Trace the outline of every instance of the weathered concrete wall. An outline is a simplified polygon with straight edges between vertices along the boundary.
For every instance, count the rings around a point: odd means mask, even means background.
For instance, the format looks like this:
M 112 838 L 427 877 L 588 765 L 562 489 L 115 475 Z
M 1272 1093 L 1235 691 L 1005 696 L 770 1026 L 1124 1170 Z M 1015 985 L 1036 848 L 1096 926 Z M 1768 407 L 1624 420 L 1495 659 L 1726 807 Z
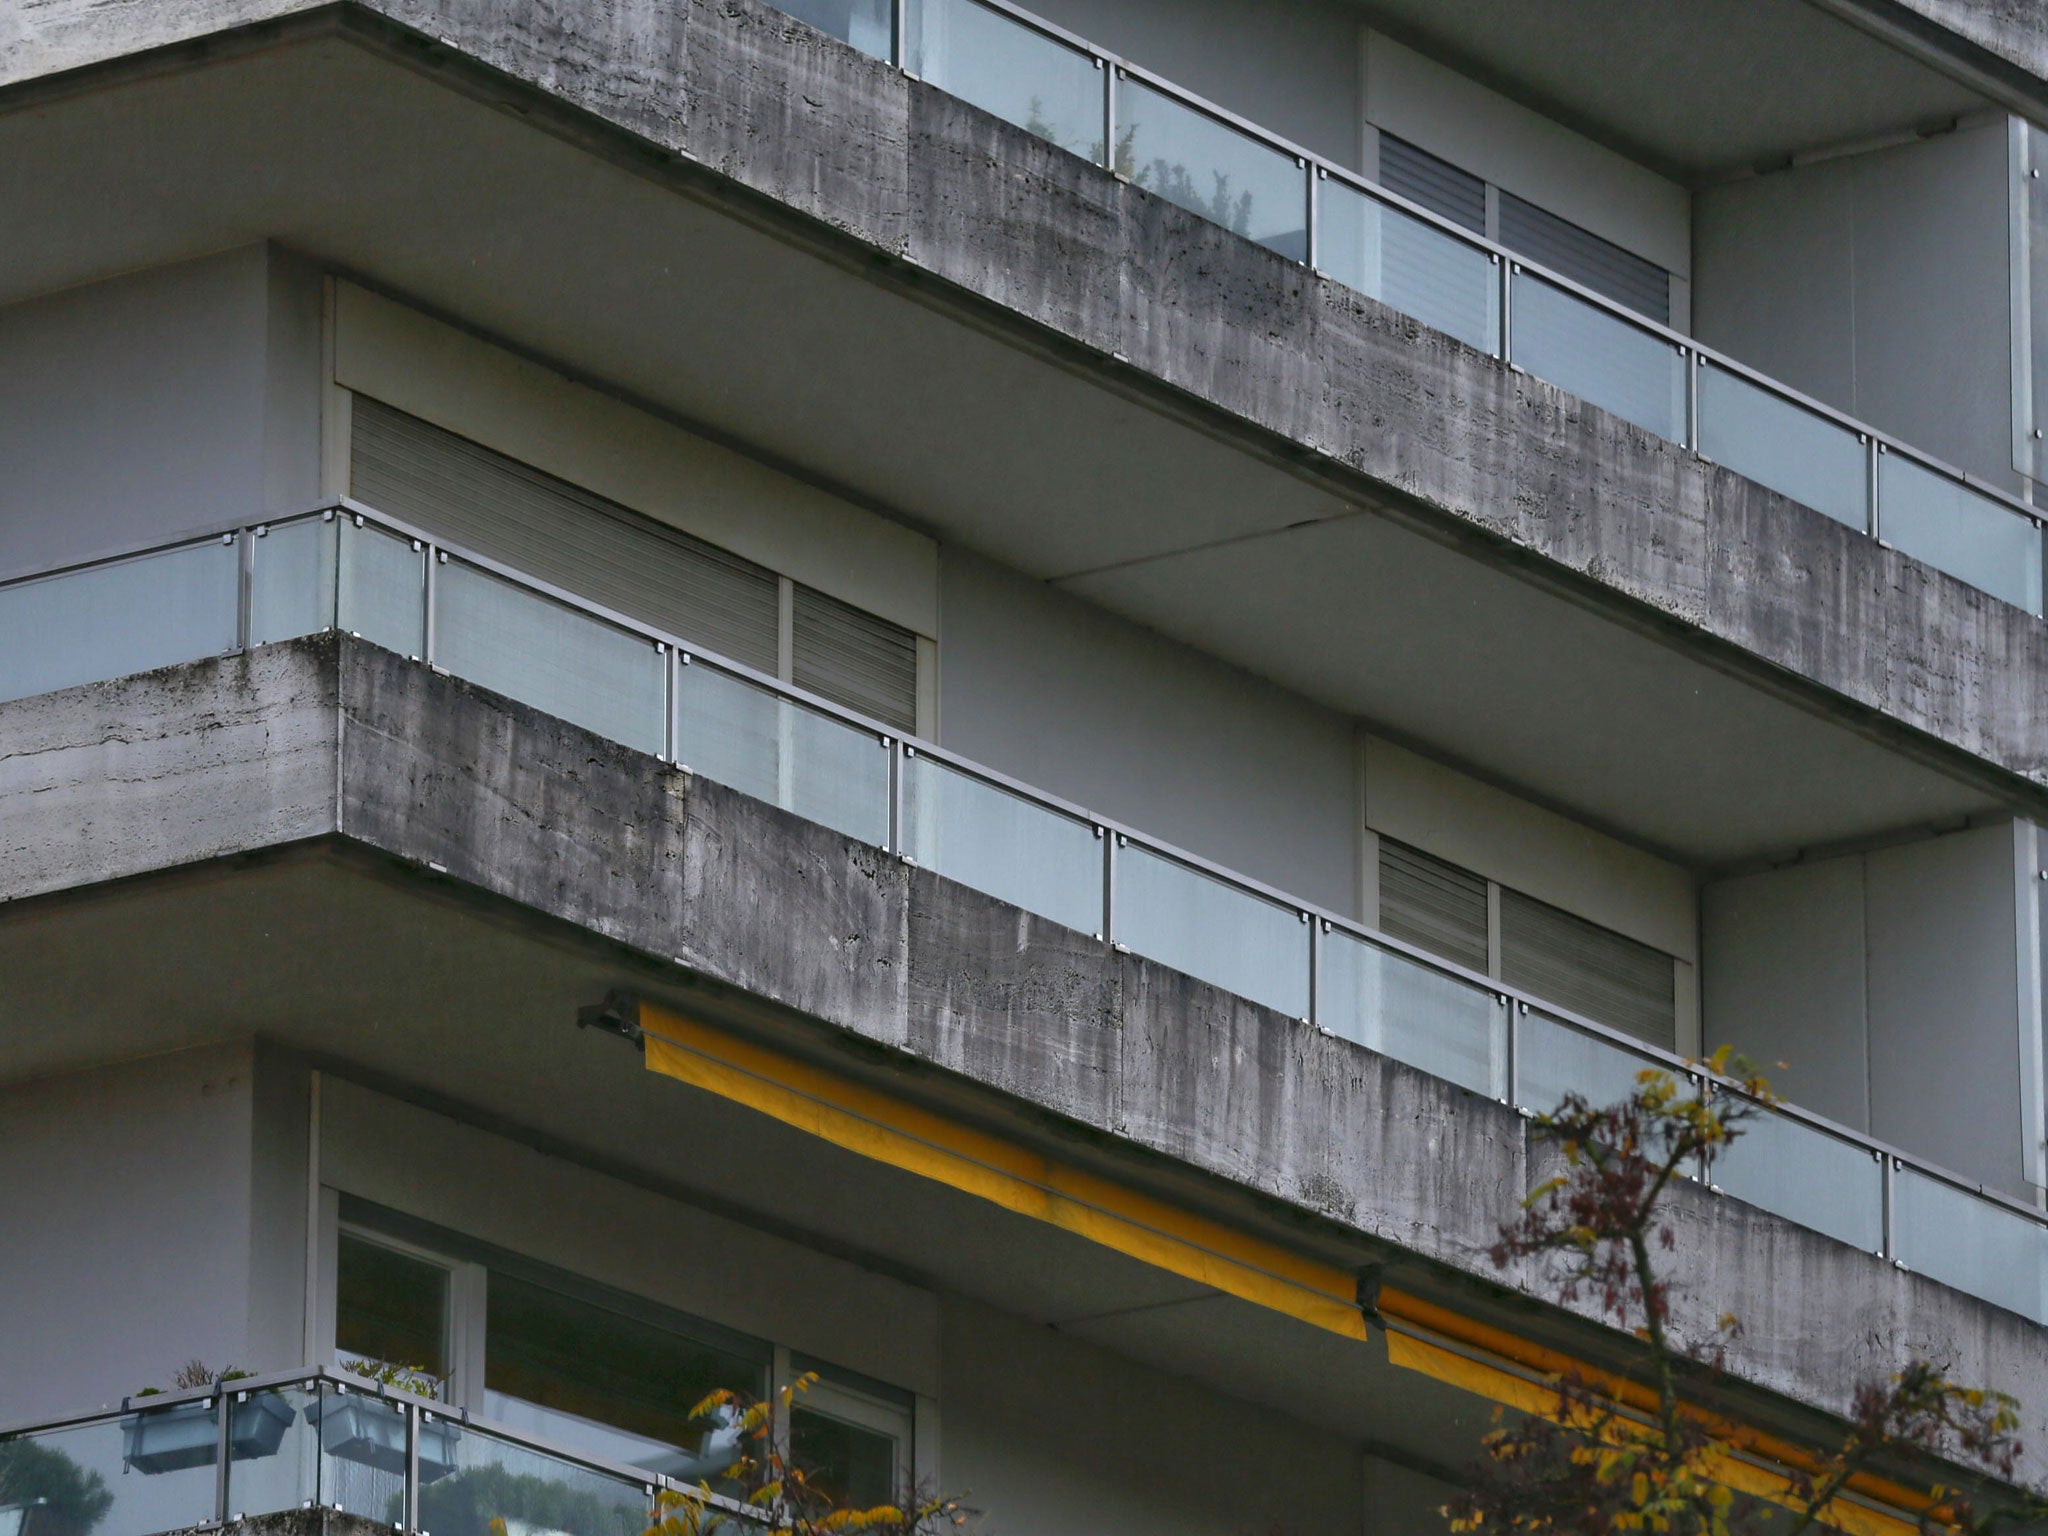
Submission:
M 1012 327 L 1029 342 L 1096 366 L 1225 432 L 1497 558 L 1511 559 L 1628 619 L 1708 642 L 1729 662 L 1803 682 L 1808 694 L 1859 719 L 1929 737 L 2048 788 L 2048 625 L 1405 318 L 809 29 L 756 0 L 633 0 L 569 10 L 534 0 L 366 0 L 333 13 L 359 19 L 374 12 L 442 42 L 438 63 L 473 59 L 581 114 L 567 129 L 648 166 L 647 147 L 751 193 L 750 212 L 877 275 Z M 0 41 L 0 84 L 301 9 L 287 0 L 196 0 L 108 11 L 82 0 L 55 0 L 14 16 L 15 38 Z
M 329 701 L 336 728 L 305 742 L 282 777 L 338 795 L 344 837 L 663 959 L 681 958 L 704 978 L 784 1006 L 837 1032 L 1001 1094 L 1106 1147 L 1228 1180 L 1288 1219 L 1393 1245 L 1437 1277 L 1495 1280 L 1483 1249 L 1539 1173 L 1523 1119 L 1489 1100 L 902 863 L 830 831 L 358 642 L 330 637 L 270 648 L 247 663 L 209 663 L 0 707 L 0 741 L 107 741 L 132 717 L 152 721 L 147 779 L 158 836 L 115 867 L 104 858 L 66 863 L 72 823 L 102 823 L 138 792 L 135 771 L 92 777 L 60 751 L 0 754 L 0 819 L 11 841 L 0 869 L 46 891 L 277 841 L 281 832 L 333 825 L 316 806 L 283 826 L 264 814 L 224 819 L 218 807 L 264 780 L 215 740 L 222 720 L 303 739 L 309 699 Z M 2048 1330 L 1759 1211 L 1685 1185 L 1671 1196 L 1683 1332 L 1703 1337 L 1723 1310 L 1745 1319 L 1731 1363 L 1735 1375 L 1803 1402 L 1842 1411 L 1854 1386 L 1914 1352 L 1943 1361 L 1957 1377 L 2021 1394 L 2034 1440 L 2048 1427 Z M 67 785 L 68 805 L 38 810 L 42 783 Z

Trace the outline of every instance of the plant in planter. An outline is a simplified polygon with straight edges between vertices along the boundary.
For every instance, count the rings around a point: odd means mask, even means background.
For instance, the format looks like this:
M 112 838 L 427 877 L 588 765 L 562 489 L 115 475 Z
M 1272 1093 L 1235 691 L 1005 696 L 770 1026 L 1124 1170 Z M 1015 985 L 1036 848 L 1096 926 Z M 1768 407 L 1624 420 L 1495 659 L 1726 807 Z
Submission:
M 140 1411 L 123 1421 L 124 1463 L 129 1469 L 150 1475 L 213 1465 L 218 1453 L 218 1424 L 215 1401 L 201 1398 L 161 1409 Z M 229 1452 L 233 1459 L 257 1459 L 275 1454 L 297 1411 L 275 1392 L 259 1392 L 232 1404 L 221 1393 L 218 1410 L 229 1414 Z M 173 1388 L 218 1387 L 253 1374 L 230 1367 L 218 1372 L 193 1359 L 173 1375 Z M 160 1389 L 148 1388 L 134 1395 L 131 1402 L 159 1394 Z
M 323 1449 L 330 1455 L 402 1476 L 407 1467 L 406 1420 L 401 1408 L 372 1395 L 324 1390 L 305 1412 L 318 1425 Z M 422 1420 L 419 1427 L 419 1478 L 424 1485 L 454 1471 L 459 1428 L 446 1420 Z M 437 1397 L 443 1382 L 424 1369 L 409 1365 L 355 1360 L 344 1362 L 342 1369 L 377 1385 L 390 1386 L 423 1398 Z
M 0 1442 L 0 1534 L 12 1529 L 11 1536 L 87 1536 L 108 1513 L 115 1501 L 100 1472 L 81 1467 L 71 1456 L 31 1438 Z

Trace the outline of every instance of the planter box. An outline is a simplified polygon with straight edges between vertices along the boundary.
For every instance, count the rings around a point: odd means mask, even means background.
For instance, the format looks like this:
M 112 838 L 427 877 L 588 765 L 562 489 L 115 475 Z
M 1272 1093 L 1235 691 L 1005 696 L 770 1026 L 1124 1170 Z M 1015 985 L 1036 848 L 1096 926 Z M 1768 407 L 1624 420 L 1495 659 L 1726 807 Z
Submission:
M 218 1435 L 212 1407 L 200 1400 L 165 1409 L 140 1412 L 122 1421 L 125 1466 L 148 1475 L 212 1465 L 216 1460 Z M 231 1402 L 226 1391 L 218 1399 L 221 1410 L 229 1413 L 230 1453 L 233 1459 L 258 1459 L 275 1454 L 297 1412 L 278 1393 L 260 1392 L 241 1402 Z
M 354 1394 L 324 1395 L 305 1412 L 318 1423 L 323 1450 L 332 1456 L 403 1476 L 406 1470 L 406 1421 L 403 1411 L 377 1398 Z M 419 1476 L 423 1485 L 455 1471 L 455 1448 L 460 1432 L 456 1425 L 437 1420 L 420 1423 Z

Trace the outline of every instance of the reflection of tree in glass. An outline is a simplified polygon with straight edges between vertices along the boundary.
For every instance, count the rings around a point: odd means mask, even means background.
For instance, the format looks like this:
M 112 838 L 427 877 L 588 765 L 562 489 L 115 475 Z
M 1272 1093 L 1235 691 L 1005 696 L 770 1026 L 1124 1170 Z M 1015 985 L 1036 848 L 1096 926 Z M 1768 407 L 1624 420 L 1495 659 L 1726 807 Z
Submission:
M 1056 124 L 1046 117 L 1043 98 L 1034 94 L 1030 99 L 1024 124 L 1026 131 L 1099 164 L 1102 157 L 1102 142 L 1099 137 L 1084 143 L 1064 137 Z
M 1142 168 L 1137 166 L 1134 146 L 1138 124 L 1127 125 L 1118 135 L 1113 168 L 1121 176 L 1240 235 L 1249 235 L 1253 200 L 1250 190 L 1231 196 L 1229 175 L 1212 171 L 1213 190 L 1207 196 L 1200 191 L 1186 166 L 1157 156 Z
M 516 1473 L 496 1464 L 481 1464 L 421 1487 L 419 1495 L 421 1528 L 450 1536 L 518 1536 L 538 1532 L 568 1532 L 578 1536 L 639 1536 L 648 1524 L 651 1505 L 632 1490 L 604 1491 L 541 1475 Z
M 106 1515 L 114 1501 L 100 1473 L 80 1467 L 71 1457 L 53 1448 L 25 1439 L 0 1443 L 0 1509 L 17 1506 L 37 1506 L 22 1527 L 26 1536 L 86 1536 Z

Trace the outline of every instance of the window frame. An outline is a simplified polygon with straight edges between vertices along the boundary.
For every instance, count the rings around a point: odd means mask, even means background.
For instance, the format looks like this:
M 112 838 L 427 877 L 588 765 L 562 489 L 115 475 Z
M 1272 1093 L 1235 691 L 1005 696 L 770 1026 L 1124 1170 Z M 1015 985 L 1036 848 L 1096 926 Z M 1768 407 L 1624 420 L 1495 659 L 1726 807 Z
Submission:
M 338 1263 L 342 1238 L 372 1244 L 443 1269 L 450 1277 L 445 1325 L 450 1369 L 441 1400 L 489 1422 L 485 1395 L 489 1274 L 492 1269 L 580 1303 L 619 1313 L 631 1321 L 684 1336 L 729 1353 L 760 1358 L 770 1400 L 801 1373 L 814 1372 L 818 1378 L 795 1405 L 857 1428 L 892 1435 L 899 1446 L 894 1497 L 903 1498 L 917 1481 L 936 1474 L 927 1464 L 935 1447 L 936 1404 L 904 1388 L 826 1363 L 730 1326 L 329 1188 L 322 1191 L 320 1265 L 315 1280 L 319 1357 L 337 1363 Z M 788 1454 L 791 1415 L 777 1413 L 772 1431 L 778 1451 Z

